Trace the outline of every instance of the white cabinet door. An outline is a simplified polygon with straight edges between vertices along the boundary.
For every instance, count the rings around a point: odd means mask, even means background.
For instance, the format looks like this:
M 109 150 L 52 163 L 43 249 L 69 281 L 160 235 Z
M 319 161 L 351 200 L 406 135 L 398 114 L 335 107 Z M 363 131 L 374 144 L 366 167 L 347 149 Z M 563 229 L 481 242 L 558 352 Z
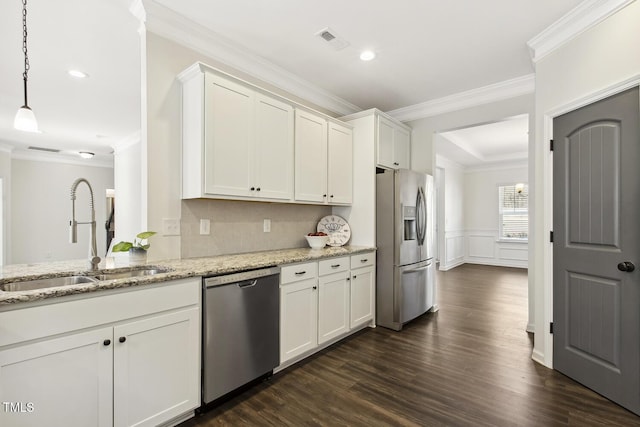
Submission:
M 256 92 L 255 121 L 255 163 L 253 167 L 255 178 L 250 187 L 255 187 L 254 196 L 264 198 L 288 200 L 293 199 L 294 167 L 294 111 L 292 106 L 260 94 Z
M 403 128 L 397 127 L 394 130 L 394 168 L 399 168 L 410 169 L 410 133 Z
M 199 335 L 200 316 L 198 307 L 194 307 L 178 311 L 152 317 L 114 327 L 114 426 L 155 426 L 195 408 L 199 405 Z
M 285 285 L 281 285 L 281 305 L 280 309 L 281 317 L 280 326 L 281 330 L 280 334 L 281 346 L 280 359 L 281 363 L 315 348 L 317 346 L 318 304 L 317 279 L 314 278 Z
M 63 426 L 67 427 L 112 426 L 112 351 L 113 345 L 112 328 L 104 328 L 15 347 L 0 352 L 0 426 Z
M 304 111 L 296 110 L 295 115 L 295 197 L 296 201 L 315 202 L 326 202 L 327 198 L 327 123 L 325 119 Z
M 366 267 L 352 270 L 351 271 L 351 288 L 350 321 L 350 327 L 353 328 L 368 322 L 373 319 L 375 295 L 375 267 Z
M 378 117 L 377 142 L 377 165 L 384 166 L 390 168 L 394 168 L 394 131 L 395 125 L 384 117 Z
M 254 153 L 252 144 L 254 97 L 254 92 L 246 87 L 213 74 L 205 74 L 205 103 L 204 184 L 204 193 L 214 195 L 220 195 L 251 196 L 251 168 Z
M 319 284 L 318 309 L 318 343 L 321 344 L 331 339 L 343 334 L 349 330 L 349 277 L 348 272 L 344 272 L 319 277 Z
M 353 180 L 353 133 L 352 129 L 335 123 L 329 123 L 328 138 L 328 187 L 329 203 L 336 204 L 352 204 Z

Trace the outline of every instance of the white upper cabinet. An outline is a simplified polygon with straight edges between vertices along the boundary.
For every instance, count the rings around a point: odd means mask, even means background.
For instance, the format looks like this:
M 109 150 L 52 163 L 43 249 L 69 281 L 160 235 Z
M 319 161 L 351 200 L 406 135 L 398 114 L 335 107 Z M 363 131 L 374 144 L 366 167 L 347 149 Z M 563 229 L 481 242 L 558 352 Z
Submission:
M 257 195 L 263 198 L 289 200 L 293 196 L 294 173 L 294 148 L 293 143 L 294 139 L 294 111 L 292 106 L 261 94 L 256 94 L 256 125 L 254 159 L 254 178 L 252 184 Z
M 410 168 L 410 132 L 405 126 L 379 114 L 377 116 L 377 165 L 383 167 L 395 169 L 406 168 Z
M 353 129 L 332 122 L 329 123 L 328 138 L 328 187 L 329 203 L 334 204 L 351 204 L 353 193 Z
M 253 117 L 255 97 L 254 92 L 243 86 L 216 75 L 205 74 L 205 91 L 204 168 L 205 174 L 204 193 L 211 195 L 226 195 L 251 196 L 251 166 L 254 155 L 254 122 Z
M 338 205 L 343 204 L 347 205 L 352 203 L 353 183 L 353 133 L 352 128 L 328 121 L 323 118 L 303 110 L 296 110 L 295 155 L 295 200 L 301 202 L 312 202 Z
M 351 128 L 299 104 L 200 63 L 196 63 L 178 76 L 183 85 L 182 162 L 182 198 L 212 198 L 329 204 L 350 204 L 352 199 L 352 167 L 353 149 Z M 335 196 L 329 198 L 329 190 Z
M 295 201 L 323 203 L 327 201 L 327 122 L 324 118 L 302 110 L 296 110 L 295 117 Z

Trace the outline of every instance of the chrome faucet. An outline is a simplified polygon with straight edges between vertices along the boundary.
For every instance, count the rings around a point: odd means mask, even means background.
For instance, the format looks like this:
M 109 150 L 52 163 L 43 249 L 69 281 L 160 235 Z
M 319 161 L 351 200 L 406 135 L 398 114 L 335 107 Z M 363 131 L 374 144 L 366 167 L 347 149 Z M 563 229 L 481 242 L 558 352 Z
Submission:
M 70 222 L 70 243 L 77 243 L 77 224 L 90 224 L 91 228 L 90 238 L 89 259 L 90 267 L 92 270 L 96 270 L 101 259 L 97 255 L 96 232 L 95 210 L 94 203 L 94 197 L 92 188 L 89 182 L 83 178 L 79 178 L 72 183 L 70 195 L 72 203 L 72 219 Z M 75 218 L 75 211 L 76 189 L 81 182 L 83 182 L 88 186 L 90 194 L 90 198 L 91 222 L 77 222 Z

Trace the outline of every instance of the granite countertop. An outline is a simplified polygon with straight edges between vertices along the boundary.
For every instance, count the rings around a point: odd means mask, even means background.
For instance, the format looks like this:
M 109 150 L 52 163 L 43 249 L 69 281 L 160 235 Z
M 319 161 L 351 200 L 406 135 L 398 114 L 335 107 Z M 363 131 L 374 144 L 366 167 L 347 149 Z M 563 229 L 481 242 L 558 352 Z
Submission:
M 266 267 L 355 254 L 375 250 L 373 247 L 353 246 L 329 247 L 318 250 L 306 248 L 298 248 L 209 257 L 149 262 L 146 266 L 170 270 L 167 272 L 149 276 L 144 276 L 46 288 L 24 291 L 0 291 L 0 306 L 37 301 L 64 296 L 95 292 L 105 290 L 147 285 L 167 281 L 191 277 L 212 276 Z M 118 263 L 114 265 L 113 260 L 101 261 L 98 271 L 89 271 L 86 260 L 74 260 L 76 261 L 13 265 L 0 267 L 0 285 L 14 282 L 77 275 L 93 275 L 104 273 L 140 269 L 140 265 L 134 266 Z

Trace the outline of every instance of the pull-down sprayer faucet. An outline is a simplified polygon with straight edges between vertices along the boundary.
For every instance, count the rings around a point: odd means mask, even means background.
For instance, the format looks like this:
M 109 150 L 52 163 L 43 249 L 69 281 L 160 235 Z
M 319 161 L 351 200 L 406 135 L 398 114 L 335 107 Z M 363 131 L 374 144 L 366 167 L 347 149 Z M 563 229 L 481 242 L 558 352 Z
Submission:
M 97 256 L 96 233 L 95 208 L 94 205 L 94 197 L 92 188 L 89 182 L 83 178 L 79 178 L 73 182 L 71 189 L 70 196 L 72 203 L 72 218 L 70 222 L 70 243 L 77 243 L 77 224 L 90 224 L 91 228 L 90 239 L 89 258 L 90 268 L 95 271 L 101 259 Z M 81 182 L 84 182 L 88 187 L 90 194 L 90 198 L 91 222 L 77 222 L 75 218 L 75 211 L 76 189 Z

